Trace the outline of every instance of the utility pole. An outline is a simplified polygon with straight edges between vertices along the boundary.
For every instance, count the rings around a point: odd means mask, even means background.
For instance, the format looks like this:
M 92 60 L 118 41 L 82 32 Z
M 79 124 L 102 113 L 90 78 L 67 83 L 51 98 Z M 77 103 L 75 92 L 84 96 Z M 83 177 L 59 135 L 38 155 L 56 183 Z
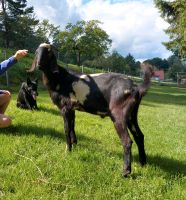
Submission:
M 9 82 L 8 71 L 5 72 L 6 78 L 6 84 L 8 88 L 9 86 Z M 4 58 L 5 61 L 7 57 L 7 55 L 6 50 L 3 50 Z

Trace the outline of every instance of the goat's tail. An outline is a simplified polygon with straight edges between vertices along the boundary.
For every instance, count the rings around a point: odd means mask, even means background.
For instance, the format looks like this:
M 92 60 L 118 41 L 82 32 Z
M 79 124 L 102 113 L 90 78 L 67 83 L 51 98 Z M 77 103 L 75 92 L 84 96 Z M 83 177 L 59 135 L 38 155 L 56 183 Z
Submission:
M 139 92 L 141 96 L 144 96 L 147 92 L 151 84 L 151 78 L 153 75 L 153 71 L 152 66 L 148 63 L 145 62 L 141 64 L 141 66 L 143 69 L 144 76 L 143 79 L 143 83 L 140 85 L 138 87 Z

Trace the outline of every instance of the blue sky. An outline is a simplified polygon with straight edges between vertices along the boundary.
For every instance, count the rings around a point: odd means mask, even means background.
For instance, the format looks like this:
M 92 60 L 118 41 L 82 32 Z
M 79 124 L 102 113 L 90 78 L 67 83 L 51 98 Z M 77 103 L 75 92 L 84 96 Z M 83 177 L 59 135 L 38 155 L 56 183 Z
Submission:
M 29 0 L 28 4 L 33 6 L 37 17 L 42 20 L 43 19 L 48 19 L 52 23 L 56 25 L 60 25 L 62 31 L 68 22 L 76 23 L 77 20 L 88 20 L 97 19 L 103 22 L 102 27 L 108 34 L 112 40 L 112 50 L 117 50 L 121 55 L 126 56 L 129 52 L 138 60 L 142 60 L 157 57 L 166 58 L 171 55 L 171 52 L 166 50 L 166 48 L 161 43 L 168 40 L 168 36 L 163 31 L 168 25 L 160 16 L 158 9 L 156 9 L 153 3 L 153 0 L 51 0 L 41 0 L 43 1 L 35 0 Z

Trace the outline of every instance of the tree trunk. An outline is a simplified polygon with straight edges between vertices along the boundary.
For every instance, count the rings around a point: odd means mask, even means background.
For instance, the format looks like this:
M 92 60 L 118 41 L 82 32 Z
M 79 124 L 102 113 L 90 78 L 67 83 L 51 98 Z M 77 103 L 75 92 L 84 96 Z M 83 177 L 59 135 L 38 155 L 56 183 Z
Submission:
M 4 36 L 5 42 L 5 47 L 8 48 L 9 46 L 9 40 L 8 31 L 9 33 L 8 29 L 7 16 L 6 9 L 6 5 L 4 4 L 6 4 L 5 0 L 1 0 L 3 13 L 3 22 L 5 30 Z
M 80 57 L 81 55 L 81 54 L 79 50 L 76 52 L 77 58 L 77 65 L 80 66 L 81 60 L 80 58 L 82 57 Z

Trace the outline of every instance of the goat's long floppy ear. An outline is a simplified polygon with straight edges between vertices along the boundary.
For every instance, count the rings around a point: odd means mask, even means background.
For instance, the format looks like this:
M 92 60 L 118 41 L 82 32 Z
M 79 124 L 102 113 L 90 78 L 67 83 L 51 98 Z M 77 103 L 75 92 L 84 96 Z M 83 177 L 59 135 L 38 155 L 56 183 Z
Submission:
M 37 66 L 37 57 L 35 57 L 33 61 L 32 65 L 30 69 L 26 70 L 28 72 L 33 72 Z
M 50 52 L 51 51 L 50 57 L 50 61 L 51 71 L 54 73 L 58 73 L 59 71 L 59 67 L 57 63 L 57 59 L 55 54 L 54 51 L 55 50 L 57 49 L 52 45 L 51 46 Z
M 57 62 L 57 60 L 55 55 L 54 53 L 50 62 L 51 69 L 53 73 L 58 73 L 59 72 L 59 68 Z

